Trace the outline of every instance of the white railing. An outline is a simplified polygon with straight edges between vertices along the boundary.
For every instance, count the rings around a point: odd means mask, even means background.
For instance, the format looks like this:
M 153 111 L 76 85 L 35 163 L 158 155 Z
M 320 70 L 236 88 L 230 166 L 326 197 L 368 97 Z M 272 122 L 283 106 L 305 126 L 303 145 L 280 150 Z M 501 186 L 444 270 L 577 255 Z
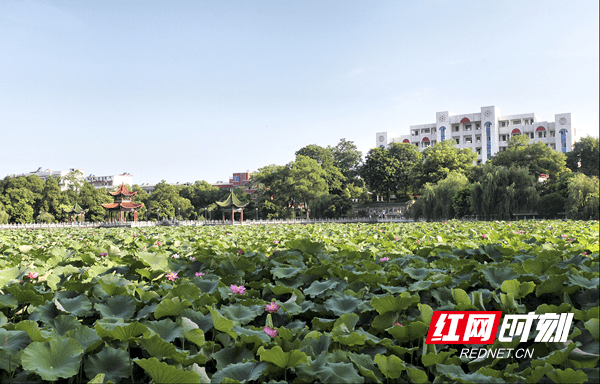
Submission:
M 151 227 L 163 225 L 184 226 L 205 226 L 232 225 L 232 221 L 230 220 L 172 220 L 159 222 L 153 221 L 121 222 L 88 222 L 80 223 L 76 222 L 64 223 L 22 223 L 0 224 L 0 229 L 40 229 L 69 228 L 126 227 Z M 248 225 L 305 224 L 332 223 L 354 223 L 363 222 L 370 223 L 409 222 L 413 219 L 395 218 L 360 218 L 317 219 L 307 219 L 303 218 L 287 219 L 256 219 L 245 220 L 241 223 L 236 220 L 233 225 Z

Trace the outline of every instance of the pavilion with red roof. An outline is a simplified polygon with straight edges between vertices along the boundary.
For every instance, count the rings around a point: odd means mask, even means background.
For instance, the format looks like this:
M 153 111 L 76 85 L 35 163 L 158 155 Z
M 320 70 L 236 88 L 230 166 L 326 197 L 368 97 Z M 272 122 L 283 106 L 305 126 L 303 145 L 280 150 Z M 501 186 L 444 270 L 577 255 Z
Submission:
M 106 204 L 100 204 L 104 208 L 108 210 L 108 221 L 112 222 L 116 221 L 121 222 L 127 221 L 127 215 L 133 213 L 133 221 L 137 221 L 138 217 L 137 213 L 137 209 L 143 207 L 144 203 L 135 203 L 131 201 L 132 197 L 136 195 L 137 191 L 129 191 L 124 183 L 114 192 L 109 191 L 108 193 L 113 196 L 115 202 Z

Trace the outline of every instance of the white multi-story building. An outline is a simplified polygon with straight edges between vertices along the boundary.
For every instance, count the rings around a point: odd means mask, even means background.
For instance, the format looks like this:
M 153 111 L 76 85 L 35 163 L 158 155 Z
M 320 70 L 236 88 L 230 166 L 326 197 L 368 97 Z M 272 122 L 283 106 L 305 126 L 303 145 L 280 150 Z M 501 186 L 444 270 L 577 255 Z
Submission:
M 377 132 L 376 137 L 376 146 L 387 147 L 391 142 L 410 143 L 422 150 L 440 141 L 453 139 L 459 149 L 470 148 L 478 154 L 477 164 L 484 163 L 497 153 L 506 149 L 510 138 L 516 135 L 527 135 L 530 139 L 530 143 L 541 142 L 556 150 L 566 153 L 572 150 L 573 143 L 577 140 L 576 129 L 572 124 L 572 118 L 571 113 L 555 114 L 555 121 L 544 121 L 536 113 L 529 113 L 514 115 L 502 115 L 499 108 L 493 106 L 481 107 L 479 112 L 466 114 L 456 114 L 446 111 L 436 113 L 436 119 L 434 123 L 410 126 L 410 134 L 388 138 L 388 132 Z
M 76 172 L 82 180 L 83 178 L 83 169 L 77 169 L 73 168 L 68 170 L 59 170 L 61 171 L 47 169 L 43 171 L 41 166 L 36 171 L 32 172 L 25 173 L 19 174 L 9 174 L 8 176 L 12 178 L 21 176 L 25 177 L 33 175 L 37 175 L 39 178 L 45 182 L 47 179 L 51 177 L 58 180 L 60 177 L 61 181 L 61 190 L 67 190 L 70 182 L 63 177 L 67 176 L 70 172 Z
M 86 181 L 91 184 L 97 189 L 102 188 L 113 189 L 111 188 L 117 187 L 124 183 L 130 187 L 133 186 L 133 175 L 129 173 L 124 173 L 122 174 L 116 175 L 102 176 L 90 175 L 85 178 Z

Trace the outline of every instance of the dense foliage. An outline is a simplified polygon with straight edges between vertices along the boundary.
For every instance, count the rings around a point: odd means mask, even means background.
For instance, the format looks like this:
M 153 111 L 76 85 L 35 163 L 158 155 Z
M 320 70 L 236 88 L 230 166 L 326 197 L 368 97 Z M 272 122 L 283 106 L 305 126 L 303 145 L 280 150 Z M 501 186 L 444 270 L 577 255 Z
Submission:
M 157 227 L 153 229 L 0 231 L 0 355 L 1 381 L 123 382 L 188 383 L 252 382 L 337 383 L 466 382 L 598 382 L 598 308 L 599 264 L 598 223 L 549 221 L 469 223 L 453 221 L 444 223 L 378 224 L 289 226 Z M 459 358 L 460 345 L 425 345 L 423 341 L 434 310 L 499 310 L 505 314 L 573 312 L 574 319 L 567 343 L 522 343 L 535 349 L 533 358 L 471 359 Z M 516 348 L 518 341 L 507 343 L 497 342 L 489 348 Z

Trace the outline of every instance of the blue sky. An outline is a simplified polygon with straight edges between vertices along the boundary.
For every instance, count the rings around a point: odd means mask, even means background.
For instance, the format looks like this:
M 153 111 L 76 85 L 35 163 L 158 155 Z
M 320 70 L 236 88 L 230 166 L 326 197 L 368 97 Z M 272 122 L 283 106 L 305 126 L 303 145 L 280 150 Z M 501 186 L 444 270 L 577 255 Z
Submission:
M 354 141 L 365 154 L 374 144 L 376 132 L 387 131 L 394 136 L 408 134 L 410 125 L 435 122 L 435 112 L 476 113 L 482 106 L 497 105 L 504 114 L 535 113 L 550 121 L 556 113 L 572 112 L 580 135 L 598 136 L 599 74 L 598 1 L 106 1 L 1 1 L 0 11 L 0 175 L 35 171 L 39 167 L 54 169 L 83 168 L 86 174 L 107 175 L 132 172 L 135 183 L 209 181 L 227 180 L 233 172 L 252 171 L 270 164 L 285 164 L 294 159 L 294 152 L 307 144 L 336 145 L 342 137 Z

